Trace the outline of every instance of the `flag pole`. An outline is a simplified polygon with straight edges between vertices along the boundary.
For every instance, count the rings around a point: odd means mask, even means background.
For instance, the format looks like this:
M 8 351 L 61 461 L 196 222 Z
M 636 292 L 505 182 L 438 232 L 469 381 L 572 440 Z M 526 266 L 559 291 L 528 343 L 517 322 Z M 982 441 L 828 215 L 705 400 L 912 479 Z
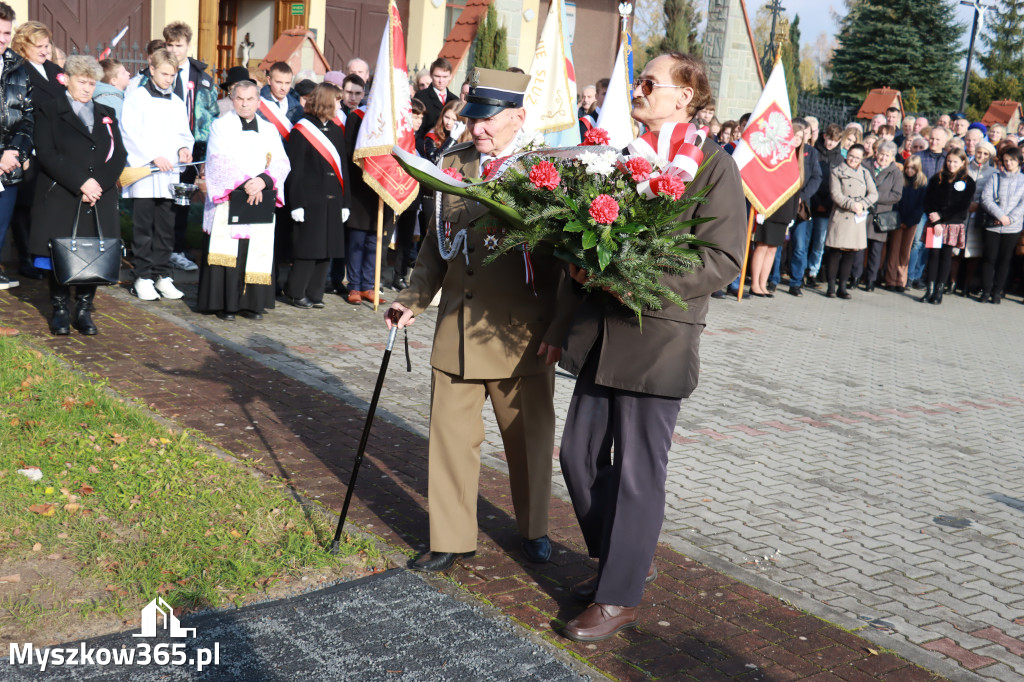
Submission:
M 745 276 L 747 268 L 750 250 L 750 245 L 753 233 L 753 228 L 755 215 L 755 211 L 751 207 L 749 214 L 746 238 L 742 270 L 741 268 L 739 287 L 737 294 L 737 301 L 742 301 L 745 283 Z
M 382 246 L 383 230 L 383 207 L 384 203 L 383 198 L 379 196 L 378 203 L 376 235 L 376 253 L 374 275 L 373 307 L 376 312 L 379 306 L 380 288 Z

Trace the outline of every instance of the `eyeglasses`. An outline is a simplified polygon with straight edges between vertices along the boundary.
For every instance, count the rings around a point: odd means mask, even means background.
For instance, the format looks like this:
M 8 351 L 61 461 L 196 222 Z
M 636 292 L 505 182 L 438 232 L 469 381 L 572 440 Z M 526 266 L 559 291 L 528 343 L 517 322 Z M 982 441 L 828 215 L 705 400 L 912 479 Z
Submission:
M 644 96 L 648 96 L 652 93 L 654 88 L 681 88 L 685 86 L 657 83 L 652 79 L 646 78 L 638 78 L 634 81 L 633 86 L 634 90 L 640 90 Z

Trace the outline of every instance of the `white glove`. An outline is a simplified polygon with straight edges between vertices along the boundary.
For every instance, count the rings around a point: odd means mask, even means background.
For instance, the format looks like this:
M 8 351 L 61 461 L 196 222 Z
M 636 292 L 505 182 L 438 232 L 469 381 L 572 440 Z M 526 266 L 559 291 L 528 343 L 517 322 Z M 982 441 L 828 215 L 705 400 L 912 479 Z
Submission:
M 349 218 L 350 214 L 350 210 L 347 208 L 343 208 L 341 212 L 342 220 L 343 223 L 347 222 Z
M 298 208 L 291 211 L 291 215 L 292 219 L 296 222 L 304 222 L 304 208 Z
M 466 124 L 461 121 L 457 121 L 457 122 L 450 133 L 450 137 L 457 142 L 458 140 L 466 129 Z

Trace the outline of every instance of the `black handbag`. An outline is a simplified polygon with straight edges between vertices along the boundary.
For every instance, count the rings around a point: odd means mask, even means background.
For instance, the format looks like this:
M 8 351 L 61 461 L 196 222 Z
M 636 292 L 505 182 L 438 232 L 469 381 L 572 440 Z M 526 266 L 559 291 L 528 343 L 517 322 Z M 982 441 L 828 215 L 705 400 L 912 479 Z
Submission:
M 50 240 L 49 245 L 54 274 L 58 282 L 64 285 L 110 285 L 117 284 L 120 278 L 120 264 L 123 248 L 121 238 L 105 238 L 102 233 L 97 208 L 93 210 L 95 218 L 97 237 L 78 238 L 77 232 L 81 208 L 83 202 L 79 202 L 70 238 L 55 238 Z
M 894 210 L 872 214 L 872 222 L 875 230 L 881 233 L 886 233 L 894 231 L 899 227 L 899 223 L 898 212 Z
M 981 204 L 976 213 L 974 225 L 984 229 L 1003 226 L 1001 220 L 989 212 Z M 1000 185 L 998 171 L 994 179 L 996 183 L 995 198 L 998 205 L 999 199 Z

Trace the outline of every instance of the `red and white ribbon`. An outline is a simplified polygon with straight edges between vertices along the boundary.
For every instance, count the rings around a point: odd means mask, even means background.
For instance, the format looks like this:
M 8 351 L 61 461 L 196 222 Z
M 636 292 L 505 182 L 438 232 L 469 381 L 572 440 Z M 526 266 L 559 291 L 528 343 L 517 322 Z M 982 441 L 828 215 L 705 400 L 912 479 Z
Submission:
M 656 157 L 669 163 L 660 173 L 652 173 L 652 178 L 661 175 L 672 175 L 680 177 L 684 182 L 691 182 L 695 176 L 704 157 L 700 148 L 704 141 L 709 130 L 705 127 L 699 128 L 691 123 L 668 123 L 662 127 L 659 133 L 648 132 L 630 144 L 627 149 L 630 155 L 637 155 L 649 158 Z M 637 184 L 637 191 L 652 200 L 656 195 L 650 188 L 650 180 Z
M 298 130 L 322 156 L 335 173 L 342 190 L 344 190 L 344 179 L 341 170 L 341 161 L 340 156 L 336 148 L 326 136 L 306 119 L 302 119 L 294 125 L 293 129 Z
M 110 161 L 115 150 L 115 141 L 112 129 L 112 119 L 107 116 L 103 116 L 102 122 L 107 128 L 110 139 L 110 147 L 107 155 L 104 162 Z
M 282 139 L 287 140 L 293 127 L 290 121 L 280 113 L 280 109 L 275 103 L 269 102 L 266 98 L 261 98 L 259 104 L 258 108 L 265 118 L 275 126 Z

